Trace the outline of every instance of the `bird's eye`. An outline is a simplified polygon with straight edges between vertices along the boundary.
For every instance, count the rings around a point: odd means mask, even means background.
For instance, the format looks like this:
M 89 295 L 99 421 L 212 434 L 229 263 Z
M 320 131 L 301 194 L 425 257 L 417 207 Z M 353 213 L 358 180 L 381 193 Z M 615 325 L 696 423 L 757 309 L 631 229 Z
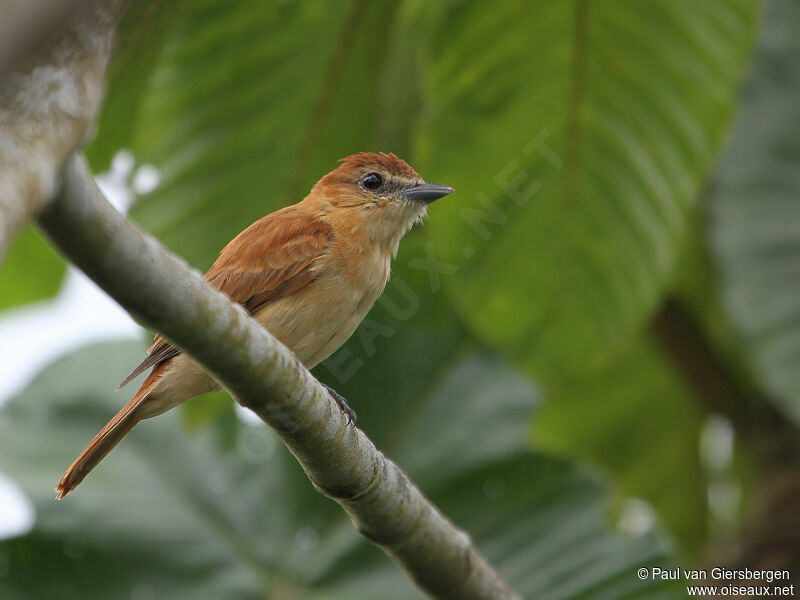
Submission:
M 371 172 L 364 176 L 362 180 L 362 184 L 366 189 L 373 190 L 377 189 L 381 186 L 383 182 L 383 178 L 379 173 L 375 172 Z

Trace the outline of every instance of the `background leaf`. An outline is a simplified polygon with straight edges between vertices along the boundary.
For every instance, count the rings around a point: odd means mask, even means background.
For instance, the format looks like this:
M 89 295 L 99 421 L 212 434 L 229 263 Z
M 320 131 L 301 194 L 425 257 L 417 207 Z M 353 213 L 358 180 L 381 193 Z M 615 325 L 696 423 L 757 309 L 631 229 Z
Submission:
M 800 8 L 795 2 L 775 0 L 770 5 L 752 73 L 743 92 L 741 113 L 714 176 L 711 201 L 711 237 L 713 254 L 721 274 L 723 300 L 731 320 L 745 339 L 747 352 L 769 393 L 796 422 L 800 423 L 800 285 L 800 205 L 797 189 L 800 184 L 797 162 L 800 152 L 800 108 L 795 100 L 800 90 L 800 48 L 797 33 L 800 28 Z
M 564 373 L 587 373 L 602 367 L 650 316 L 669 281 L 686 230 L 688 215 L 730 118 L 738 81 L 752 41 L 757 4 L 748 0 L 701 2 L 660 1 L 632 4 L 624 2 L 503 3 L 497 6 L 475 1 L 449 5 L 442 17 L 451 35 L 437 38 L 427 79 L 432 101 L 417 144 L 424 167 L 466 194 L 457 202 L 442 203 L 433 226 L 439 254 L 459 269 L 447 283 L 453 303 L 480 337 L 507 351 L 539 377 L 550 380 Z
M 30 225 L 17 236 L 3 262 L 3 267 L 0 271 L 0 310 L 50 298 L 57 293 L 65 272 L 65 263 L 44 240 L 39 232 Z

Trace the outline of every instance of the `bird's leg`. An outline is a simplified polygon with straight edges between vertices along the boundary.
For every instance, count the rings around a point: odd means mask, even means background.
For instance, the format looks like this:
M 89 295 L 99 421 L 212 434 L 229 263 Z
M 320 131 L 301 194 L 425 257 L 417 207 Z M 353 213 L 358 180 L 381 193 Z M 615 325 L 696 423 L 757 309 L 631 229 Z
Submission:
M 347 403 L 346 399 L 329 386 L 323 383 L 323 387 L 327 390 L 329 394 L 335 401 L 347 418 L 348 424 L 356 425 L 357 421 L 357 415 L 353 409 Z

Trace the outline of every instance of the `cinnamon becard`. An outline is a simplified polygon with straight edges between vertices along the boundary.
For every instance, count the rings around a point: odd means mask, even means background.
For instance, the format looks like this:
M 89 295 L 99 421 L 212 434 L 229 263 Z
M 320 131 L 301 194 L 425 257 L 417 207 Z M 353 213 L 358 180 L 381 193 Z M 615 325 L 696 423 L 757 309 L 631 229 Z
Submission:
M 233 301 L 242 305 L 259 323 L 288 347 L 306 367 L 311 368 L 337 350 L 351 335 L 382 292 L 390 275 L 390 263 L 404 234 L 425 216 L 427 204 L 454 191 L 450 186 L 426 183 L 406 162 L 392 154 L 359 153 L 343 159 L 338 167 L 320 179 L 302 201 L 264 216 L 243 231 L 227 244 L 205 276 L 208 283 L 226 294 Z M 135 395 L 92 440 L 62 476 L 55 488 L 59 499 L 72 491 L 113 447 L 141 420 L 159 415 L 193 397 L 220 389 L 217 383 L 197 364 L 158 334 L 143 360 L 120 385 L 124 386 L 141 373 L 152 369 Z

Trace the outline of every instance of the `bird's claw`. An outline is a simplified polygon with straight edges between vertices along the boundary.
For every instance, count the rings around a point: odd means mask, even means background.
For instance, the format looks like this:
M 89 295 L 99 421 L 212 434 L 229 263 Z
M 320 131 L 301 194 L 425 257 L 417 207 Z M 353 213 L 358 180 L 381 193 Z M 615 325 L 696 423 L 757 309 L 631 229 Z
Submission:
M 322 385 L 328 392 L 332 399 L 334 399 L 346 417 L 348 425 L 355 425 L 357 422 L 357 414 L 348 404 L 345 398 L 329 386 L 325 384 Z

